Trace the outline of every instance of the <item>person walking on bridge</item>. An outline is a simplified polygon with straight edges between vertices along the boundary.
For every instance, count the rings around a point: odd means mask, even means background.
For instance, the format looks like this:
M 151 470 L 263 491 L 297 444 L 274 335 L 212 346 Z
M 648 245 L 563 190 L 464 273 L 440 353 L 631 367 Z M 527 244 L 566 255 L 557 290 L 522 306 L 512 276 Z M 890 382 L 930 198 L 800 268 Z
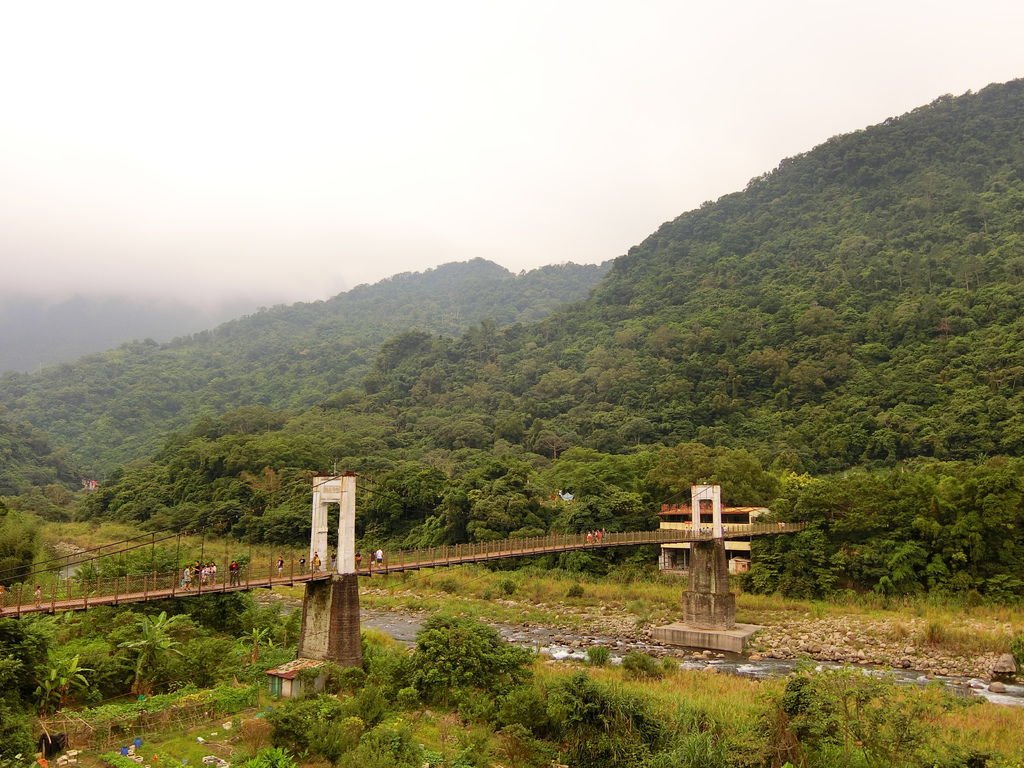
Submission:
M 231 586 L 240 586 L 240 567 L 236 560 L 232 560 L 229 566 L 229 582 Z

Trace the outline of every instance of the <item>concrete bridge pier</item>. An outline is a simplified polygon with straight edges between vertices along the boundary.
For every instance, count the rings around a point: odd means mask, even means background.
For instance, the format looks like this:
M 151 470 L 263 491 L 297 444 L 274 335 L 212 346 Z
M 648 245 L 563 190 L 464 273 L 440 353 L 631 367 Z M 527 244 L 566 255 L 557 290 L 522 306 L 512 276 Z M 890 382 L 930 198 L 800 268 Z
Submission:
M 741 653 L 748 638 L 758 630 L 760 626 L 736 623 L 736 599 L 729 589 L 728 559 L 725 547 L 721 513 L 721 488 L 716 485 L 694 485 L 691 490 L 692 526 L 695 534 L 702 531 L 701 502 L 706 501 L 711 508 L 712 517 L 711 538 L 691 542 L 688 588 L 682 596 L 683 621 L 654 629 L 653 635 L 656 640 L 673 645 Z
M 306 582 L 298 657 L 331 661 L 343 666 L 360 666 L 362 662 L 359 611 L 358 577 L 355 571 L 355 505 L 356 477 L 354 473 L 346 473 L 339 477 L 314 477 L 314 486 L 309 568 L 315 554 L 320 557 L 322 573 L 329 570 L 330 557 L 327 547 L 328 504 L 337 503 L 339 508 L 337 565 L 329 579 L 317 579 Z
M 696 628 L 719 630 L 729 630 L 735 628 L 736 598 L 729 588 L 728 560 L 723 538 L 692 542 L 688 589 L 683 594 L 684 623 Z
M 327 579 L 307 582 L 303 604 L 302 628 L 299 642 L 298 657 L 325 660 L 344 666 L 362 666 L 359 608 L 358 577 L 354 574 L 333 574 Z

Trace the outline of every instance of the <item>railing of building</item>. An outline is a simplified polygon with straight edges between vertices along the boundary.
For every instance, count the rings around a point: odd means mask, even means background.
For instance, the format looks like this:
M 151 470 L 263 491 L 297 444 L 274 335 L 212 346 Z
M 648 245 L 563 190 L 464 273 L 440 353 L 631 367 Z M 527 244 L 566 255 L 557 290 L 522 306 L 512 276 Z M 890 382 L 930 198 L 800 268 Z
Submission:
M 90 607 L 265 588 L 328 578 L 332 575 L 326 564 L 315 572 L 300 564 L 304 552 L 271 559 L 268 563 L 247 563 L 233 574 L 223 567 L 213 579 L 197 577 L 187 586 L 179 570 L 110 577 L 76 577 L 51 579 L 45 590 L 29 584 L 15 584 L 0 596 L 0 615 L 7 617 L 36 613 L 86 609 Z M 714 539 L 714 527 L 707 525 L 700 529 L 639 531 L 593 534 L 557 534 L 385 552 L 379 562 L 369 552 L 357 563 L 356 574 L 366 576 L 503 559 L 535 556 L 579 550 L 706 541 Z M 793 533 L 805 528 L 802 523 L 723 524 L 722 537 L 726 539 Z M 116 556 L 115 552 L 103 556 Z

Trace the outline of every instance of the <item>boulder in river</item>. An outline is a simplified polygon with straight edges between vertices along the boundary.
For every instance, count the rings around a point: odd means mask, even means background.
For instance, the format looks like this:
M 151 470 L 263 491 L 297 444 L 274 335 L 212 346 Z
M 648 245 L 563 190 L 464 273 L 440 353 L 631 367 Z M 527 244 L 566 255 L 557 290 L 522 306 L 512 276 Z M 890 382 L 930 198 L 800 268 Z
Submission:
M 1006 653 L 999 656 L 992 669 L 993 677 L 1001 679 L 1012 679 L 1017 673 L 1017 667 L 1013 654 Z

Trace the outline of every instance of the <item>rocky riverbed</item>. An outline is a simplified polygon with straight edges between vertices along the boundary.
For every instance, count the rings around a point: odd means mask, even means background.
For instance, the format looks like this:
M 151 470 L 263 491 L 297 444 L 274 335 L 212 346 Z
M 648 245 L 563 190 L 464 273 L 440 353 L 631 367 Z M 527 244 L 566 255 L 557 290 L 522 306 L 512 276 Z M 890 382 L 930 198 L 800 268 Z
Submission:
M 995 653 L 955 655 L 926 642 L 926 620 L 914 616 L 882 619 L 851 615 L 817 618 L 807 614 L 794 617 L 792 613 L 765 614 L 763 629 L 754 636 L 746 658 L 728 658 L 723 654 L 663 645 L 652 640 L 653 623 L 643 623 L 625 610 L 604 606 L 549 606 L 530 604 L 534 608 L 556 608 L 560 619 L 547 623 L 496 624 L 508 640 L 568 657 L 580 657 L 591 645 L 605 645 L 618 655 L 637 649 L 656 656 L 671 656 L 690 663 L 720 664 L 727 668 L 760 665 L 784 674 L 794 660 L 804 658 L 828 664 L 853 664 L 875 669 L 886 668 L 900 672 L 901 679 L 918 682 L 937 677 L 954 686 L 987 689 L 1000 655 Z M 411 644 L 425 616 L 416 612 L 363 609 L 364 623 Z M 363 592 L 371 605 L 373 596 L 402 597 L 400 593 L 370 589 Z M 493 601 L 507 608 L 526 608 L 513 598 Z M 977 626 L 976 630 L 1012 632 L 1012 626 Z M 411 590 L 407 595 L 412 601 L 421 597 Z M 1021 686 L 1011 686 L 1014 693 Z
M 815 619 L 808 614 L 793 618 L 791 614 L 766 614 L 762 629 L 754 636 L 748 647 L 749 656 L 756 661 L 763 658 L 786 660 L 808 658 L 819 661 L 914 670 L 927 675 L 952 676 L 991 680 L 1001 653 L 953 654 L 925 641 L 927 621 L 920 618 L 877 619 L 851 615 Z M 695 656 L 704 657 L 703 653 L 657 644 L 652 637 L 654 624 L 644 624 L 627 612 L 602 606 L 581 608 L 560 607 L 559 612 L 566 619 L 553 627 L 575 636 L 596 635 L 651 647 L 656 655 L 671 655 L 683 658 Z M 1011 625 L 980 625 L 966 630 L 1012 633 Z M 500 601 L 511 608 L 519 604 L 513 600 Z
M 1002 654 L 992 652 L 967 655 L 954 654 L 926 641 L 926 621 L 918 618 L 909 618 L 896 621 L 849 616 L 818 618 L 807 617 L 766 625 L 754 638 L 749 651 L 767 658 L 787 659 L 807 657 L 822 661 L 911 669 L 938 676 L 960 676 L 990 680 Z M 1011 628 L 1007 626 L 1004 630 L 1009 634 Z

